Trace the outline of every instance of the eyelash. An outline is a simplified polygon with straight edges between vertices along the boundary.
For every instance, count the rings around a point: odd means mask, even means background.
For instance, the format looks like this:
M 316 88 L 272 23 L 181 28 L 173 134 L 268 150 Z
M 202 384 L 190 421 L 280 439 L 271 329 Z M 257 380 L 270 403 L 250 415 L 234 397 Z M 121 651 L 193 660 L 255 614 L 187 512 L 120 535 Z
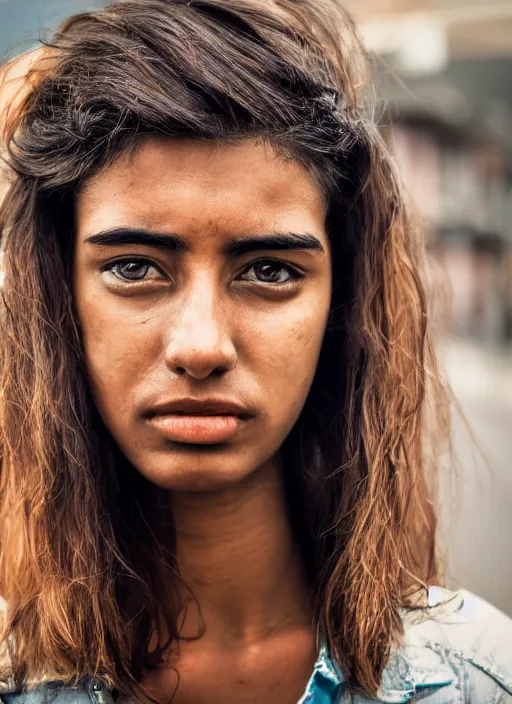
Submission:
M 282 269 L 286 269 L 291 278 L 287 281 L 283 282 L 259 282 L 252 280 L 253 283 L 260 283 L 264 285 L 283 287 L 291 284 L 300 279 L 304 278 L 304 274 L 294 267 L 279 260 L 271 259 L 262 259 L 251 262 L 242 273 L 246 273 L 259 264 L 273 264 L 278 265 Z M 132 257 L 132 258 L 119 259 L 106 264 L 101 268 L 101 272 L 111 272 L 118 280 L 125 282 L 127 285 L 132 284 L 144 283 L 145 279 L 135 279 L 131 280 L 120 276 L 114 273 L 114 268 L 119 265 L 131 263 L 136 263 L 142 266 L 146 265 L 154 268 L 161 273 L 160 268 L 149 259 Z

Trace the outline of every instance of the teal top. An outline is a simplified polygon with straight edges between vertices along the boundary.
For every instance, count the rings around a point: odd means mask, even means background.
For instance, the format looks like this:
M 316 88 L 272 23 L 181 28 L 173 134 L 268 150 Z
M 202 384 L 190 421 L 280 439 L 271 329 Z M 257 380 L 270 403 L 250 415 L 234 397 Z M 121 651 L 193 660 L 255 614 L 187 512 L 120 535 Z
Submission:
M 403 609 L 404 637 L 402 643 L 394 649 L 384 670 L 376 700 L 348 685 L 331 657 L 326 646 L 322 645 L 305 691 L 298 704 L 373 704 L 377 701 L 389 704 L 403 704 L 420 700 L 428 704 L 512 704 L 512 620 L 485 601 L 465 590 L 454 592 L 435 587 L 429 589 L 428 606 L 417 609 Z M 114 704 L 115 700 L 109 688 L 102 682 L 88 678 L 72 689 L 54 681 L 44 681 L 30 684 L 23 690 L 16 689 L 11 677 L 6 677 L 0 684 L 0 701 L 7 704 Z M 212 677 L 212 689 L 216 685 Z
M 303 696 L 299 704 L 307 704 L 311 703 L 318 704 L 331 704 L 339 701 L 342 688 L 343 679 L 339 670 L 329 656 L 328 648 L 324 644 L 320 649 L 313 671 Z

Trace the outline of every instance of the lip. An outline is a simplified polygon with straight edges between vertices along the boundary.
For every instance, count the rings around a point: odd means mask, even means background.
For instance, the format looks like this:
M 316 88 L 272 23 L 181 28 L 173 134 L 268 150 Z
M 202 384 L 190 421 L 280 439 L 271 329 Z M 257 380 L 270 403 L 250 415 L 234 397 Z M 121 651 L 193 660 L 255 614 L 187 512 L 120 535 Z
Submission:
M 243 422 L 237 415 L 213 415 L 209 414 L 195 415 L 189 415 L 181 413 L 174 413 L 167 415 L 155 415 L 149 422 L 156 428 L 159 433 L 169 440 L 182 443 L 205 444 L 215 444 L 224 442 L 235 436 Z
M 227 399 L 213 397 L 201 399 L 188 397 L 160 403 L 155 405 L 148 409 L 146 416 L 151 419 L 157 416 L 166 416 L 176 414 L 218 416 L 231 415 L 240 417 L 243 420 L 249 418 L 252 414 L 248 409 L 234 401 Z
M 201 444 L 215 444 L 227 441 L 237 433 L 246 421 L 253 415 L 247 408 L 232 400 L 215 397 L 201 399 L 189 397 L 161 403 L 153 406 L 146 412 L 146 418 L 157 431 L 167 439 L 175 442 Z

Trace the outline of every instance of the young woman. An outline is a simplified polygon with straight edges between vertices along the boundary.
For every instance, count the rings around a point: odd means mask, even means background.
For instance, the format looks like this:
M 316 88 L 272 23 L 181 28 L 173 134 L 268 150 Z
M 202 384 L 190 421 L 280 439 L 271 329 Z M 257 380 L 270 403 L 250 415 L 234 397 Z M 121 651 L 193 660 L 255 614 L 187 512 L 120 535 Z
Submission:
M 366 81 L 364 55 L 352 25 L 335 0 L 128 0 L 70 18 L 34 62 L 22 88 L 4 115 L 4 138 L 13 179 L 0 211 L 4 273 L 1 344 L 0 592 L 4 599 L 2 700 L 8 704 L 145 702 L 263 704 L 363 702 L 496 703 L 512 700 L 512 628 L 509 619 L 472 594 L 444 590 L 436 556 L 432 442 L 446 431 L 446 405 L 431 346 L 421 247 L 410 225 L 393 168 L 361 93 Z

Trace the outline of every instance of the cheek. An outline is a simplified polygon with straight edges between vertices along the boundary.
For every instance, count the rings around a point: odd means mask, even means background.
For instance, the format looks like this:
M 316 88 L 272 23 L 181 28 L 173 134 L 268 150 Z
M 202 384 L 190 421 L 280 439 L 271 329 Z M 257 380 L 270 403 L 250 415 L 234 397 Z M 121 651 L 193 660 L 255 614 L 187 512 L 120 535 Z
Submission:
M 291 315 L 287 315 L 260 329 L 251 333 L 253 339 L 258 339 L 258 346 L 261 352 L 261 366 L 262 372 L 260 382 L 263 386 L 268 405 L 269 415 L 278 423 L 289 417 L 292 422 L 296 420 L 304 404 L 315 374 L 325 330 L 327 311 L 313 305 L 311 308 L 302 307 Z
M 102 415 L 112 421 L 123 417 L 130 412 L 133 393 L 142 379 L 147 376 L 155 362 L 160 348 L 160 341 L 144 324 L 144 318 L 135 312 L 131 317 L 123 316 L 103 299 L 82 300 L 78 308 L 87 367 L 90 377 L 90 383 L 98 407 Z

